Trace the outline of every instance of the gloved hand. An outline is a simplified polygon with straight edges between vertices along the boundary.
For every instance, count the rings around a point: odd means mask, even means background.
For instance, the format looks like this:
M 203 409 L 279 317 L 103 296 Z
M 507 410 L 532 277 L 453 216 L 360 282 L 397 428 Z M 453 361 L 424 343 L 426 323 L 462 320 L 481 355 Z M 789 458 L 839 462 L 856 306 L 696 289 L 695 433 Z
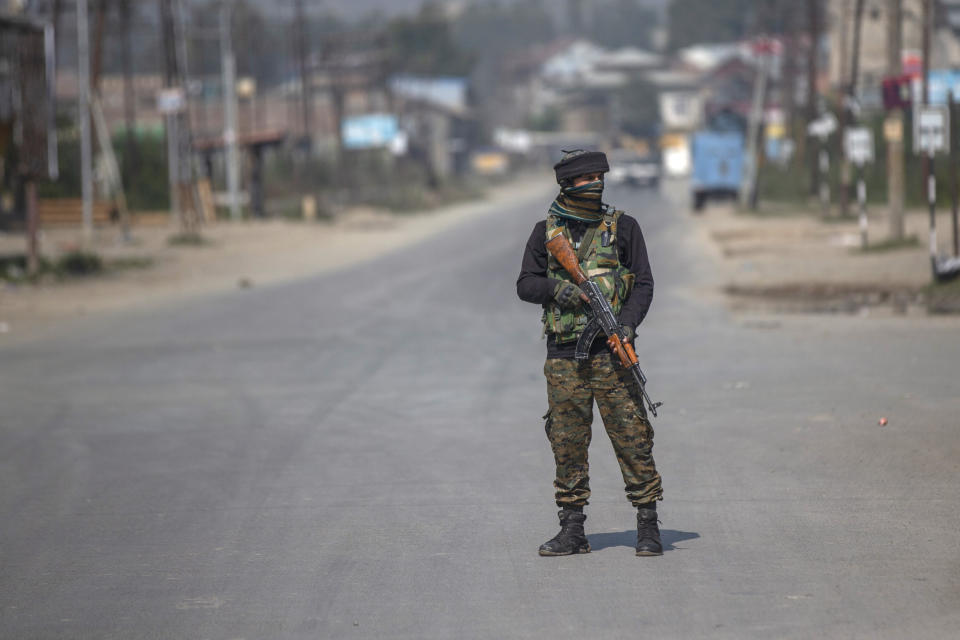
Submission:
M 564 309 L 573 309 L 578 307 L 584 302 L 590 301 L 580 288 L 573 283 L 564 281 L 559 283 L 555 289 L 553 297 L 559 306 Z
M 618 331 L 618 334 L 622 343 L 627 344 L 631 342 L 635 336 L 635 332 L 632 327 L 625 325 L 621 325 Z M 607 339 L 607 344 L 610 349 L 616 349 L 612 337 Z

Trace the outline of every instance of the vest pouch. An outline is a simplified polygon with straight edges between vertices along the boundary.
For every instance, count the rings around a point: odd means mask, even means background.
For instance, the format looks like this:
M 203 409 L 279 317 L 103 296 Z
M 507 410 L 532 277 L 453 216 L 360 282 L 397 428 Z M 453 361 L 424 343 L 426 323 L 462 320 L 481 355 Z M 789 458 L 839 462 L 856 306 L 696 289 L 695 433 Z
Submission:
M 615 240 L 610 246 L 606 247 L 599 246 L 596 255 L 597 266 L 601 268 L 616 269 L 619 265 L 619 260 L 617 252 L 617 246 Z
M 543 318 L 544 334 L 553 334 L 553 339 L 563 342 L 575 340 L 587 325 L 589 319 L 584 306 L 576 310 L 562 310 L 557 304 L 550 304 L 544 311 Z
M 617 299 L 621 304 L 627 300 L 631 294 L 635 283 L 636 275 L 628 270 L 620 269 L 616 272 L 617 278 Z
M 609 271 L 609 272 L 598 274 L 589 278 L 598 285 L 605 298 L 612 303 L 616 298 L 618 290 L 618 277 L 616 271 Z
M 587 315 L 582 312 L 575 313 L 570 311 L 560 313 L 557 334 L 563 336 L 581 333 L 586 326 L 588 319 Z

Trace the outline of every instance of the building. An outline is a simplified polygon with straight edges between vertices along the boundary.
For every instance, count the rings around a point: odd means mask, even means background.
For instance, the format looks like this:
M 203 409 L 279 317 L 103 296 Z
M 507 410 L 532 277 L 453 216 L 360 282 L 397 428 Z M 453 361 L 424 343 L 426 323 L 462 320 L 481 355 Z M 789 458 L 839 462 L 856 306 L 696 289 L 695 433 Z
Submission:
M 883 79 L 887 74 L 888 26 L 891 18 L 887 0 L 865 0 L 861 25 L 858 78 L 856 91 L 862 102 L 871 105 L 880 104 L 879 95 Z M 855 0 L 829 0 L 826 15 L 826 34 L 829 53 L 828 64 L 829 87 L 837 91 L 849 83 L 855 24 Z M 930 47 L 929 69 L 948 69 L 960 66 L 960 3 L 955 0 L 934 0 L 932 4 L 936 13 Z M 923 37 L 923 0 L 901 0 L 901 48 L 900 57 L 904 72 L 919 72 Z

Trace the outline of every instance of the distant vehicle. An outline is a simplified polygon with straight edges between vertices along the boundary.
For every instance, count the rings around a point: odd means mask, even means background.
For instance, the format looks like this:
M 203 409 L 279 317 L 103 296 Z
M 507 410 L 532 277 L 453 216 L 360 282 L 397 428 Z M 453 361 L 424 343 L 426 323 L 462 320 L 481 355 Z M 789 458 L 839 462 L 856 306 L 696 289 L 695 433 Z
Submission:
M 658 188 L 661 173 L 659 158 L 652 154 L 641 154 L 633 151 L 623 150 L 617 150 L 609 153 L 610 170 L 605 179 L 611 184 L 622 184 L 630 186 Z
M 700 211 L 708 199 L 737 198 L 743 173 L 744 155 L 744 135 L 738 132 L 699 131 L 693 135 L 691 150 L 693 168 L 690 183 L 693 208 Z

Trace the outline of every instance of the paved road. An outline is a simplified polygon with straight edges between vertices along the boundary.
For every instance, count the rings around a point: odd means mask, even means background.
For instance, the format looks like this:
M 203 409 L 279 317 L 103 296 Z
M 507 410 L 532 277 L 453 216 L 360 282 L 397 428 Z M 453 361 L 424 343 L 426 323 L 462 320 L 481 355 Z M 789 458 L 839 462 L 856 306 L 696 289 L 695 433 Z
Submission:
M 692 220 L 673 186 L 664 195 L 611 191 L 609 199 L 635 212 L 647 234 L 658 291 L 638 347 L 654 397 L 665 402 L 657 427 L 656 456 L 667 492 L 660 511 L 667 551 L 663 557 L 639 559 L 633 555 L 633 520 L 609 443 L 599 430 L 592 449 L 594 494 L 586 522 L 594 553 L 570 558 L 539 558 L 535 549 L 557 529 L 552 493 L 552 461 L 540 419 L 546 404 L 537 308 L 515 299 L 514 284 L 523 243 L 547 201 L 529 201 L 465 224 L 413 248 L 356 268 L 281 286 L 246 290 L 154 311 L 78 323 L 39 342 L 0 349 L 0 635 L 4 638 L 783 638 L 954 638 L 960 625 L 960 439 L 959 324 L 954 320 L 841 317 L 731 317 L 707 291 L 712 267 L 691 239 Z

